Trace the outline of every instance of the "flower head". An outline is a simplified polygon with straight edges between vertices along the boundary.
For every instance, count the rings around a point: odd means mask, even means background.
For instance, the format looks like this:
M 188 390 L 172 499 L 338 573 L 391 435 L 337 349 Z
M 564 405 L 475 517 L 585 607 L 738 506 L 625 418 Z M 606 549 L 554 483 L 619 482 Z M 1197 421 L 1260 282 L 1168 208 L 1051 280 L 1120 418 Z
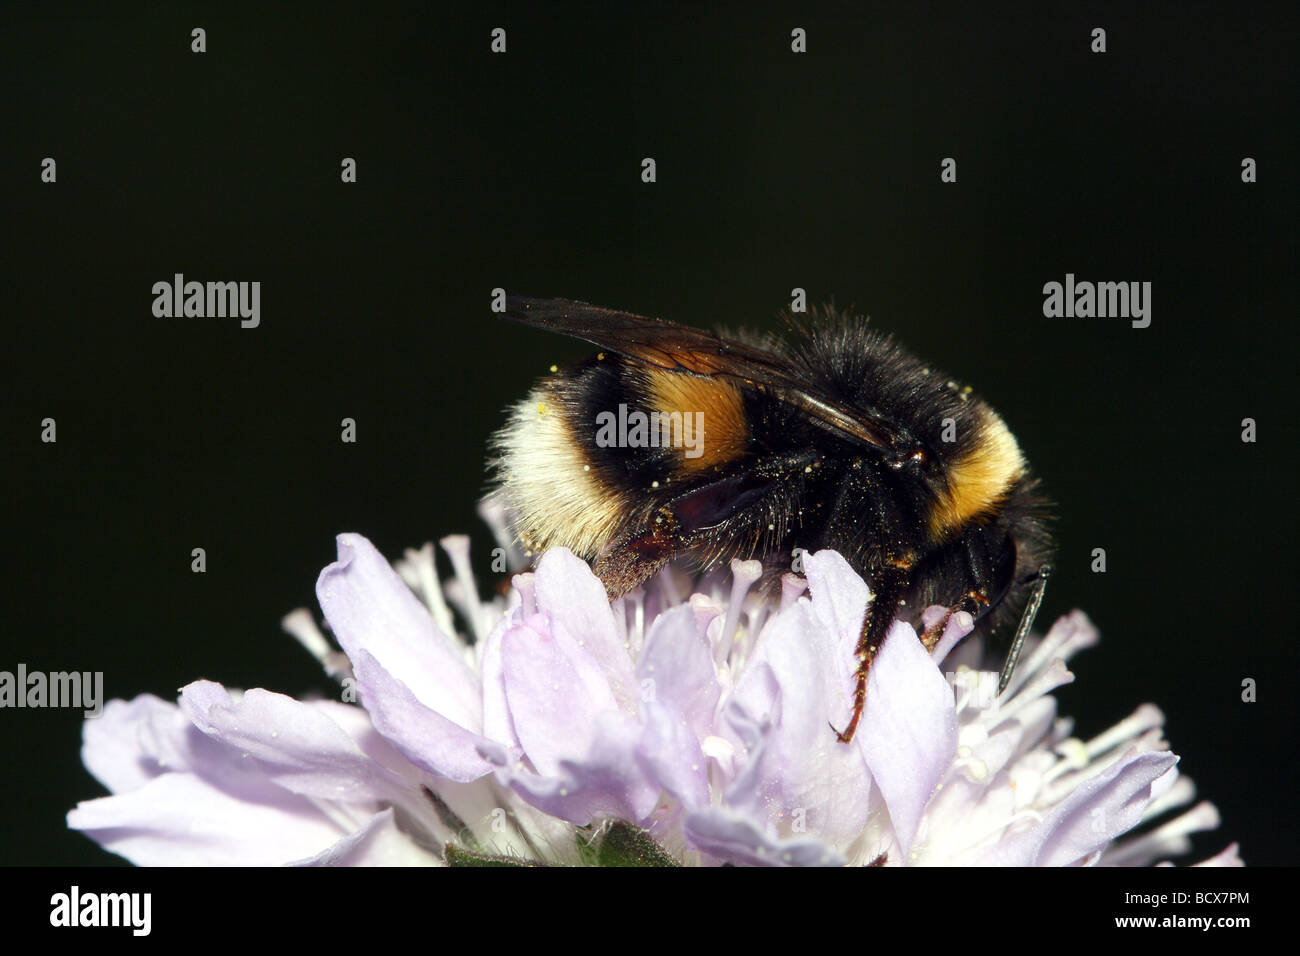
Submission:
M 864 581 L 833 551 L 803 557 L 806 579 L 787 574 L 778 605 L 750 592 L 760 573 L 756 562 L 732 562 L 732 574 L 687 583 L 671 570 L 611 604 L 588 565 L 561 548 L 543 554 L 534 572 L 516 575 L 509 598 L 482 604 L 471 578 L 465 539 L 445 539 L 458 580 L 440 585 L 430 545 L 393 567 L 363 537 L 347 534 L 317 584 L 321 610 L 342 651 L 334 650 L 305 611 L 287 617 L 286 625 L 344 685 L 344 701 L 301 701 L 260 689 L 238 693 L 206 680 L 187 685 L 175 705 L 151 696 L 110 703 L 101 719 L 85 724 L 83 758 L 112 795 L 79 804 L 68 824 L 136 863 L 463 864 L 548 863 L 827 865 L 850 864 L 1140 865 L 1187 851 L 1187 834 L 1219 822 L 1209 803 L 1126 843 L 1115 839 L 1193 796 L 1161 734 L 1162 715 L 1149 704 L 1092 741 L 1075 740 L 1049 692 L 1073 679 L 1065 663 L 1097 637 L 1079 611 L 1053 625 L 1001 695 L 996 675 L 956 661 L 978 659 L 978 647 L 960 641 L 973 627 L 968 615 L 956 614 L 931 655 L 908 624 L 896 622 L 872 664 L 863 720 L 851 745 L 835 739 L 852 708 L 854 647 L 870 595 Z M 446 597 L 468 623 L 469 636 L 457 634 Z M 1235 844 L 1210 863 L 1237 863 Z

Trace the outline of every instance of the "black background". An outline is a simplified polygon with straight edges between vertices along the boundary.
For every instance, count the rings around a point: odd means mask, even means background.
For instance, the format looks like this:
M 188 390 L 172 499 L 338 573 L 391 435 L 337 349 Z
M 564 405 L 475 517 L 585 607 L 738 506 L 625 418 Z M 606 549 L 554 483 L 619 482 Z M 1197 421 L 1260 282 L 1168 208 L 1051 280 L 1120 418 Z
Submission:
M 976 386 L 1007 419 L 1059 507 L 1059 567 L 1040 622 L 1081 606 L 1101 627 L 1103 643 L 1074 661 L 1078 682 L 1057 695 L 1083 735 L 1095 734 L 1146 700 L 1159 704 L 1182 769 L 1222 811 L 1222 829 L 1196 842 L 1202 857 L 1237 839 L 1248 864 L 1296 862 L 1294 704 L 1296 109 L 1295 14 L 1234 4 L 1121 7 L 1053 3 L 995 10 L 875 4 L 787 9 L 509 6 L 209 7 L 15 13 L 3 28 L 0 62 L 7 101 L 0 150 L 5 230 L 4 462 L 5 562 L 0 669 L 104 671 L 106 697 L 163 696 L 199 677 L 299 694 L 328 687 L 315 664 L 277 625 L 285 611 L 314 604 L 314 581 L 340 531 L 364 532 L 387 555 L 449 533 L 471 532 L 481 563 L 490 539 L 475 517 L 488 435 L 537 374 L 587 348 L 501 323 L 489 313 L 490 290 L 571 297 L 697 325 L 771 325 L 795 285 L 869 314 L 918 353 Z M 3 710 L 2 863 L 109 863 L 117 860 L 63 825 L 67 809 L 103 791 L 79 764 L 80 712 Z M 1120 319 L 1044 319 L 1041 287 L 1070 271 L 1080 279 L 1153 282 L 1153 324 L 1143 331 Z M 236 319 L 154 318 L 151 285 L 179 271 L 191 279 L 261 281 L 262 326 L 244 331 Z M 508 29 L 508 54 L 488 52 L 494 26 Z M 808 30 L 809 54 L 790 53 L 792 27 Z M 958 183 L 940 183 L 939 161 L 956 157 Z M 1259 183 L 1240 182 L 1242 157 L 1258 160 Z M 1088 51 L 1094 26 L 1107 28 L 1108 53 Z M 358 183 L 340 183 L 341 158 L 357 159 Z M 339 441 L 341 418 L 358 420 L 358 443 Z M 39 182 L 45 156 L 58 160 L 58 184 Z M 57 419 L 58 444 L 41 444 L 40 421 Z M 1092 548 L 1106 548 L 1109 572 L 1089 572 Z M 657 159 L 658 183 L 640 182 L 642 157 Z M 207 29 L 207 53 L 189 52 L 193 27 Z M 1240 702 L 1242 679 L 1258 680 L 1258 703 Z M 208 572 L 190 573 L 193 547 L 206 548 Z M 1258 420 L 1258 444 L 1239 440 L 1246 416 Z

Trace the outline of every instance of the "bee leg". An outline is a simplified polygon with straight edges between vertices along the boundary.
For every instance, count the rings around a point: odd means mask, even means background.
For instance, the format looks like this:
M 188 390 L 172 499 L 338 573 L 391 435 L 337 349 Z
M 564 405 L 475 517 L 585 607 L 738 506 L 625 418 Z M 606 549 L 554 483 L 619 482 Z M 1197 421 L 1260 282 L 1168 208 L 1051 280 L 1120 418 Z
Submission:
M 940 620 L 922 632 L 921 639 L 927 651 L 932 652 L 946 630 L 953 615 L 964 610 L 978 620 L 986 614 L 992 605 L 991 588 L 996 588 L 997 578 L 989 539 L 985 533 L 966 537 L 966 558 L 968 591 L 950 607 Z
M 855 653 L 858 662 L 855 674 L 854 706 L 850 721 L 843 731 L 835 731 L 839 742 L 848 744 L 853 739 L 864 708 L 867 682 L 870 667 L 890 624 L 896 615 L 898 607 L 907 586 L 907 577 L 904 569 L 885 570 L 880 575 L 876 592 L 867 608 Z
M 634 531 L 620 537 L 599 556 L 593 567 L 593 571 L 606 587 L 608 596 L 612 600 L 642 584 L 662 568 L 679 548 L 676 524 L 671 514 L 666 509 L 656 516 L 654 527 L 648 531 Z
M 981 609 L 989 607 L 989 600 L 982 590 L 972 589 L 955 604 L 947 609 L 946 613 L 933 625 L 927 628 L 921 633 L 920 638 L 927 652 L 932 652 L 946 630 L 953 615 L 960 611 L 965 611 L 978 619 Z

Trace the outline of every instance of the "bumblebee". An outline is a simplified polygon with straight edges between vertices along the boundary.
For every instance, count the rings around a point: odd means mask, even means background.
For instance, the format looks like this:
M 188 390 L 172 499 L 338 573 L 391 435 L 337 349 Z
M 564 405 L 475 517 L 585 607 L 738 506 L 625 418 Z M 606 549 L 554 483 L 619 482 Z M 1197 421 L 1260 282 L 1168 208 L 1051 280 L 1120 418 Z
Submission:
M 868 670 L 894 618 L 911 619 L 927 606 L 943 605 L 949 613 L 919 635 L 932 650 L 953 613 L 967 611 L 983 631 L 999 630 L 1020 617 L 999 681 L 1004 689 L 1044 593 L 1051 551 L 1045 502 L 1012 433 L 1000 417 L 971 391 L 915 357 L 860 318 L 831 309 L 787 318 L 792 336 L 724 335 L 574 301 L 510 297 L 504 316 L 520 324 L 587 340 L 603 351 L 540 381 L 493 439 L 493 479 L 522 543 L 532 553 L 562 545 L 590 561 L 612 599 L 640 585 L 672 559 L 704 571 L 736 558 L 761 560 L 769 582 L 788 569 L 794 550 L 836 549 L 869 583 L 872 593 L 858 643 L 853 714 L 838 739 L 851 741 L 863 710 Z

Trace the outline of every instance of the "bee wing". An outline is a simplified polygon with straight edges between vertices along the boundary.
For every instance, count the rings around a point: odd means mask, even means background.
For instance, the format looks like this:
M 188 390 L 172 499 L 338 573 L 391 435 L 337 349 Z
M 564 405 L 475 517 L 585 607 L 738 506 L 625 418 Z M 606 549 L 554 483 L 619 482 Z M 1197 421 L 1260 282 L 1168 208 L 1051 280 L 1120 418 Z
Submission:
M 665 370 L 710 376 L 719 374 L 743 378 L 757 384 L 792 385 L 779 360 L 764 350 L 724 339 L 713 333 L 657 319 L 603 308 L 572 300 L 507 297 L 506 317 L 519 323 L 576 337 Z
M 571 300 L 509 296 L 505 317 L 517 323 L 577 337 L 645 364 L 676 373 L 735 378 L 805 410 L 813 421 L 840 434 L 902 456 L 914 449 L 916 443 L 884 419 L 847 406 L 804 385 L 792 376 L 788 361 L 764 349 L 721 337 L 717 334 L 662 320 L 609 309 Z

